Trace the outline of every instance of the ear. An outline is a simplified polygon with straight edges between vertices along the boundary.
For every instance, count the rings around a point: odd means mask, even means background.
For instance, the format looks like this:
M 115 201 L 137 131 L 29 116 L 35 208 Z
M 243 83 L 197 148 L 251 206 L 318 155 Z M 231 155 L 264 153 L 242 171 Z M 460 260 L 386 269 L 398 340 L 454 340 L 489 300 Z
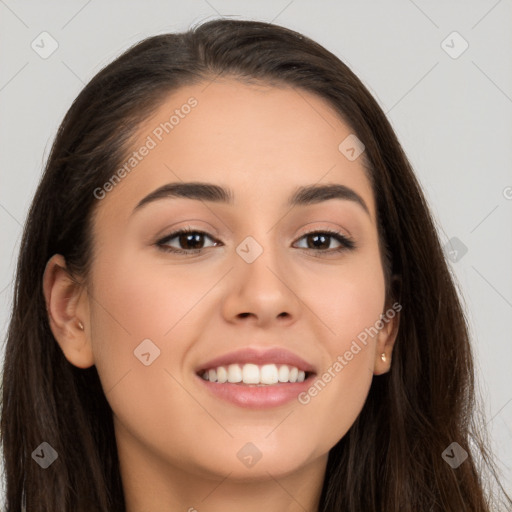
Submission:
M 72 278 L 66 267 L 64 256 L 56 254 L 47 263 L 43 278 L 43 290 L 50 327 L 55 338 L 66 358 L 72 364 L 80 368 L 87 368 L 95 364 L 89 335 L 90 329 L 86 325 L 88 316 L 88 296 L 83 286 Z
M 403 306 L 397 301 L 391 304 L 391 300 L 387 302 L 385 312 L 381 315 L 381 319 L 383 326 L 379 331 L 375 348 L 374 375 L 380 375 L 386 373 L 390 370 L 393 349 L 398 334 L 400 317 L 400 312 Z M 395 292 L 401 285 L 401 279 L 394 275 L 393 284 L 395 291 L 392 296 L 400 296 L 400 292 Z

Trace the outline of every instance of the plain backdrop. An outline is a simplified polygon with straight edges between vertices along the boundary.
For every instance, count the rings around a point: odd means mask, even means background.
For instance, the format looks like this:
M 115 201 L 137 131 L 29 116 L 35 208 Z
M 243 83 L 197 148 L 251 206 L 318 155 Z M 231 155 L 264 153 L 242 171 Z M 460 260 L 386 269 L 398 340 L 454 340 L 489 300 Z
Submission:
M 459 1 L 328 1 L 282 0 L 251 2 L 208 0 L 97 1 L 93 0 L 49 2 L 0 0 L 0 326 L 4 342 L 12 299 L 12 284 L 22 228 L 54 136 L 63 116 L 82 88 L 100 69 L 140 39 L 160 33 L 186 30 L 201 21 L 222 16 L 275 22 L 308 35 L 341 58 L 364 82 L 386 113 L 418 175 L 438 225 L 439 233 L 466 307 L 472 334 L 482 402 L 493 444 L 508 492 L 512 492 L 512 233 L 512 58 L 512 4 L 511 0 Z

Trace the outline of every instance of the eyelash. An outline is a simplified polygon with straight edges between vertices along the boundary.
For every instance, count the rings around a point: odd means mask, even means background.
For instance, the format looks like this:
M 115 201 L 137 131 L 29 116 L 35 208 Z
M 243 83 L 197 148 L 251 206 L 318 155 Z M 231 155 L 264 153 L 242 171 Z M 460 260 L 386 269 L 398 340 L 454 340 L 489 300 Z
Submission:
M 190 249 L 179 249 L 165 245 L 171 240 L 182 234 L 198 234 L 205 235 L 214 241 L 215 239 L 207 233 L 196 229 L 185 228 L 168 235 L 161 239 L 155 244 L 159 250 L 169 253 L 190 255 L 198 253 L 208 248 Z M 317 250 L 307 248 L 302 250 L 310 250 L 325 254 L 339 253 L 348 250 L 354 250 L 357 246 L 353 240 L 336 231 L 325 229 L 309 232 L 304 234 L 298 239 L 300 240 L 306 236 L 318 234 L 323 234 L 336 239 L 341 245 L 340 247 L 335 249 Z M 322 255 L 314 255 L 320 257 Z

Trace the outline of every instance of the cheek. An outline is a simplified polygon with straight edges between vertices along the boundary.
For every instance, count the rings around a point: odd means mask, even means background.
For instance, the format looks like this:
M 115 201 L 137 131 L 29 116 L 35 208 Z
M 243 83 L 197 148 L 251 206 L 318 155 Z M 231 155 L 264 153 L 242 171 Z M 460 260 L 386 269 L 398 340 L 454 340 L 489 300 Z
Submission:
M 384 276 L 377 249 L 353 255 L 337 268 L 324 267 L 321 271 L 306 271 L 300 287 L 301 292 L 319 318 L 324 324 L 327 330 L 323 333 L 331 355 L 345 349 L 345 344 L 367 328 L 373 326 L 383 312 L 385 301 L 385 287 Z
M 158 374 L 163 379 L 163 368 L 173 369 L 180 366 L 189 344 L 194 341 L 194 336 L 190 329 L 197 317 L 194 313 L 200 300 L 218 279 L 210 274 L 199 277 L 192 264 L 181 268 L 152 263 L 132 255 L 128 257 L 128 251 L 120 251 L 114 265 L 108 257 L 97 261 L 93 270 L 94 287 L 91 294 L 91 312 L 92 342 L 96 366 L 105 390 L 109 390 L 127 373 L 130 380 L 138 379 L 143 388 Z M 162 385 L 155 383 L 155 389 Z
M 187 317 L 219 278 L 209 272 L 198 272 L 198 267 L 193 265 L 166 265 L 165 260 L 153 261 L 145 257 L 123 251 L 118 260 L 112 266 L 106 262 L 98 262 L 95 268 L 94 277 L 95 310 L 97 314 L 95 324 L 114 335 L 114 340 L 120 337 L 129 341 L 130 346 L 138 340 L 149 338 L 161 341 L 172 337 L 173 330 L 187 322 Z
M 304 297 L 320 319 L 323 326 L 321 340 L 321 349 L 325 356 L 321 371 L 308 390 L 298 400 L 305 410 L 305 423 L 311 431 L 321 429 L 324 443 L 331 446 L 347 432 L 359 414 L 365 402 L 373 377 L 376 336 L 385 301 L 385 286 L 383 273 L 376 258 L 361 259 L 338 273 L 335 280 L 330 276 L 316 276 L 316 294 L 304 281 Z M 323 293 L 318 293 L 318 288 L 321 284 Z
M 94 290 L 91 311 L 92 338 L 95 363 L 105 394 L 117 420 L 139 439 L 154 445 L 155 452 L 162 448 L 163 441 L 171 435 L 181 439 L 194 432 L 199 437 L 205 434 L 200 428 L 187 425 L 188 433 L 183 434 L 183 427 L 176 423 L 176 411 L 195 417 L 203 411 L 182 387 L 183 377 L 180 373 L 180 368 L 189 348 L 198 336 L 197 325 L 200 301 L 219 278 L 210 273 L 198 274 L 193 265 L 175 266 L 171 268 L 167 265 L 151 263 L 140 258 L 123 256 L 129 251 L 121 252 L 115 264 L 110 264 L 108 258 L 98 262 L 93 271 Z M 210 424 L 207 416 L 204 424 Z

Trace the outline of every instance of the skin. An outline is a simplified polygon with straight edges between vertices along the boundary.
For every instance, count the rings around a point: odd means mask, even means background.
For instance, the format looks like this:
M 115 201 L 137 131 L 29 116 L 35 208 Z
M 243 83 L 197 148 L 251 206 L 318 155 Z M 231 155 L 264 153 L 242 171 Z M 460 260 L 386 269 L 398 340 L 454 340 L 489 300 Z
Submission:
M 112 408 L 128 512 L 167 510 L 228 511 L 280 511 L 317 510 L 329 450 L 344 436 L 362 409 L 373 377 L 388 371 L 398 326 L 398 315 L 383 327 L 306 406 L 295 400 L 284 405 L 261 410 L 244 409 L 212 396 L 196 379 L 194 369 L 202 362 L 240 348 L 285 346 L 324 372 L 349 349 L 353 340 L 386 312 L 384 275 L 379 250 L 374 197 L 360 158 L 350 162 L 337 148 L 352 131 L 323 99 L 304 91 L 260 85 L 247 85 L 231 79 L 219 82 L 184 87 L 167 98 L 153 117 L 139 127 L 136 151 L 156 127 L 193 95 L 199 104 L 99 203 L 94 213 L 94 257 L 90 279 L 77 286 L 67 276 L 64 257 L 55 254 L 46 267 L 44 288 L 52 331 L 69 362 L 81 369 L 96 365 L 107 398 Z M 132 213 L 139 200 L 163 184 L 180 181 L 202 181 L 230 187 L 236 196 L 234 205 L 178 198 L 157 200 Z M 313 205 L 288 208 L 285 202 L 297 186 L 315 184 L 339 183 L 351 188 L 364 199 L 370 214 L 354 201 L 333 199 Z M 201 254 L 184 255 L 162 252 L 155 245 L 162 237 L 187 226 L 206 233 Z M 327 237 L 327 249 L 308 249 L 306 233 L 334 229 L 356 241 L 356 249 L 333 253 L 340 243 Z M 263 247 L 263 253 L 250 265 L 237 254 L 236 247 L 249 235 Z M 134 350 L 147 337 L 160 349 L 160 356 L 147 367 L 134 356 Z M 236 455 L 248 441 L 257 446 L 262 458 L 248 469 Z M 167 243 L 182 249 L 177 237 Z

